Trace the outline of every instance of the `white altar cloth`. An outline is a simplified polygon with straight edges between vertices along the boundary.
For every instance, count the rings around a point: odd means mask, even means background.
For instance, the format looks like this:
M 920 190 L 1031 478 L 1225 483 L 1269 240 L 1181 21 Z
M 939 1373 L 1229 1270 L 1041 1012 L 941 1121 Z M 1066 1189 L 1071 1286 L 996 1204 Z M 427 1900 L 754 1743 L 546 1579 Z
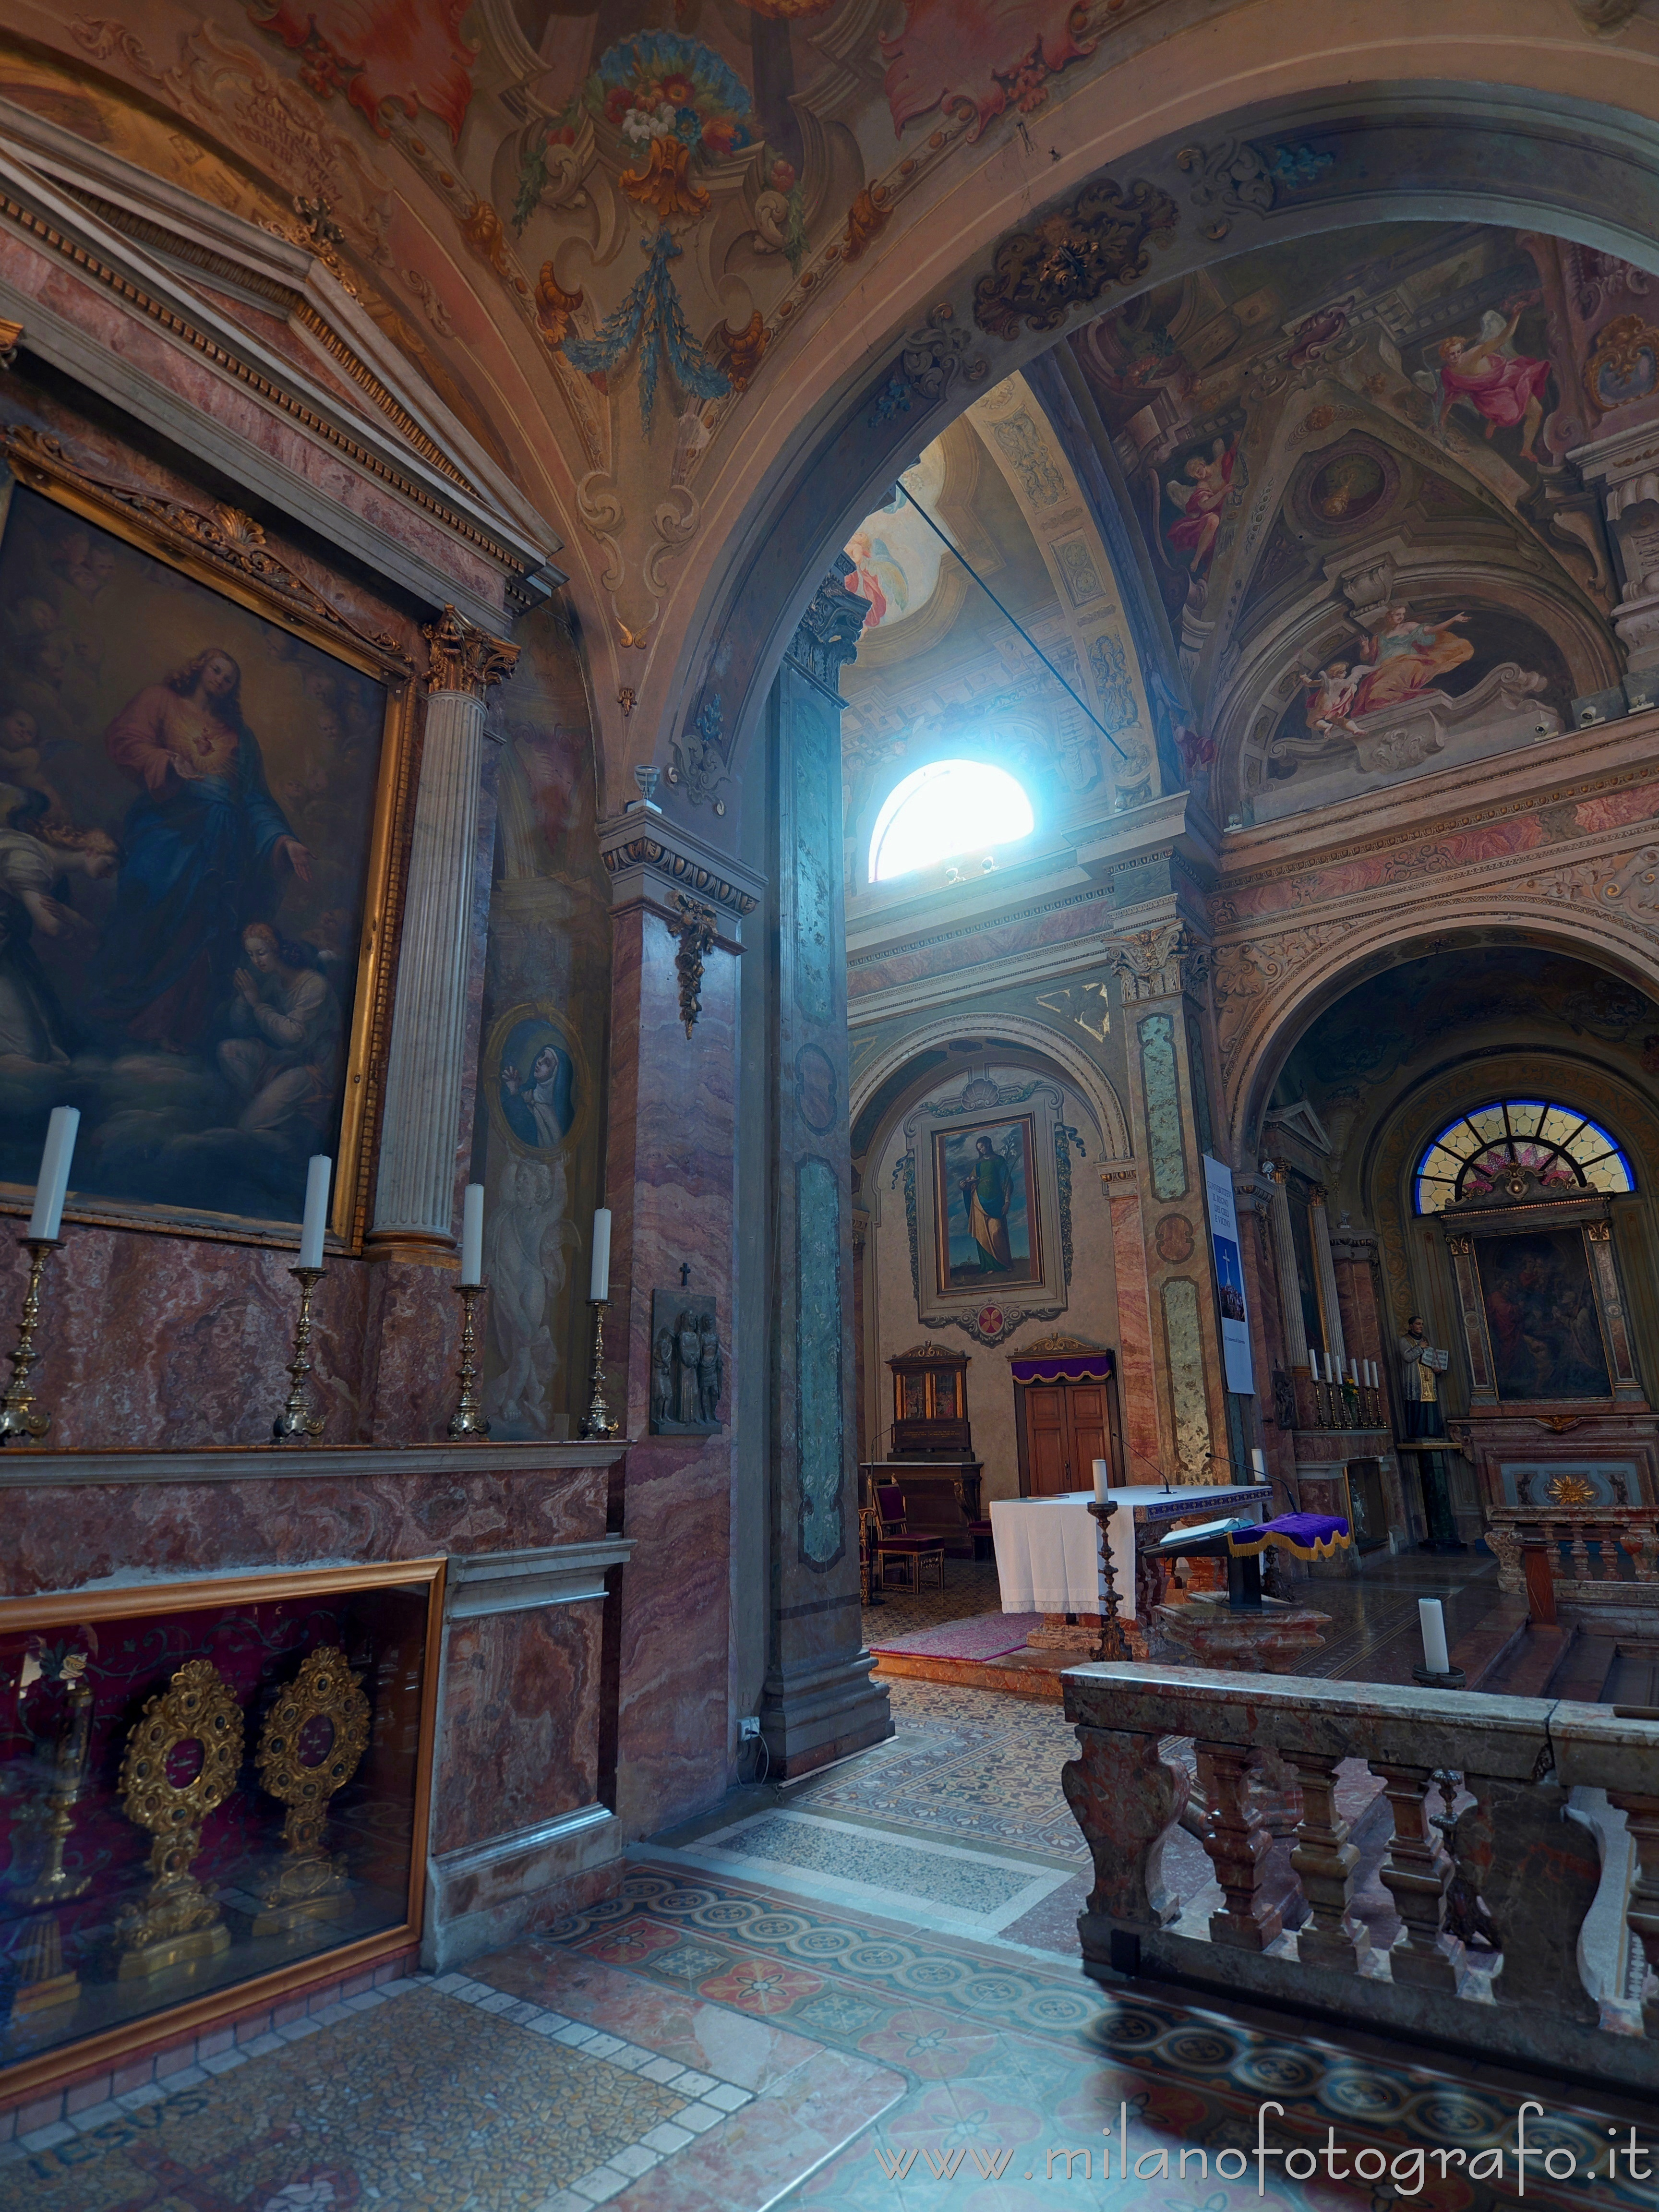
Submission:
M 1004 1613 L 1099 1613 L 1101 1602 L 1097 1522 L 1087 1509 L 1094 1496 L 1091 1489 L 1044 1498 L 996 1499 L 989 1504 L 994 1547 Z M 1109 1493 L 1117 1509 L 1108 1523 L 1113 1571 L 1121 1620 L 1135 1619 L 1136 1522 L 1148 1522 L 1155 1536 L 1160 1522 L 1226 1510 L 1256 1517 L 1271 1494 L 1264 1486 L 1174 1486 L 1168 1493 L 1159 1486 L 1127 1486 Z

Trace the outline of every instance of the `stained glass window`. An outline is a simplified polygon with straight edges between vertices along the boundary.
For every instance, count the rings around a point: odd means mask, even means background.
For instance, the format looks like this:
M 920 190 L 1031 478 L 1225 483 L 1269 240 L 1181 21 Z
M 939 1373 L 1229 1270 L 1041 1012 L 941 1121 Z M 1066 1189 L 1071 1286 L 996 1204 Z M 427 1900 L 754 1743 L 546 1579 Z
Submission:
M 1425 1150 L 1416 1176 L 1415 1202 L 1418 1213 L 1435 1213 L 1452 1202 L 1492 1190 L 1504 1170 L 1515 1165 L 1532 1170 L 1542 1188 L 1626 1193 L 1635 1189 L 1634 1177 L 1626 1153 L 1606 1131 L 1571 1106 L 1535 1099 L 1504 1101 L 1480 1108 L 1450 1123 Z
M 888 880 L 969 853 L 989 855 L 994 848 L 1030 836 L 1035 829 L 1034 813 L 1027 793 L 1008 771 L 985 762 L 949 759 L 929 763 L 902 780 L 890 794 L 878 817 L 870 847 L 869 873 L 872 882 Z

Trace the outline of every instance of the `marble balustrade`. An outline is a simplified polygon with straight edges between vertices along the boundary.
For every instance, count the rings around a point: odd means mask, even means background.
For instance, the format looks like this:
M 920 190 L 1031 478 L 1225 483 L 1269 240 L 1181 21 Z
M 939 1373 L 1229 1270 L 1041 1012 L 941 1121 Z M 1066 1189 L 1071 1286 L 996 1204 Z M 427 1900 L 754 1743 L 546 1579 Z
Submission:
M 1549 1505 L 1489 1506 L 1486 1541 L 1498 1560 L 1498 1587 L 1510 1594 L 1529 1595 L 1534 1617 L 1549 1622 L 1561 1616 L 1594 1617 L 1603 1629 L 1659 1634 L 1659 1506 Z M 1528 1559 L 1538 1564 L 1529 1573 Z
M 1085 1970 L 1103 1979 L 1113 1970 L 1267 1999 L 1353 2028 L 1423 2037 L 1490 2057 L 1653 2091 L 1659 2076 L 1659 1722 L 1583 1704 L 1166 1667 L 1104 1665 L 1073 1668 L 1063 1676 L 1066 1717 L 1079 1727 L 1079 1756 L 1063 1769 L 1064 1790 L 1094 1859 L 1095 1882 L 1079 1921 Z M 1376 1878 L 1392 1899 L 1399 1931 L 1380 1955 L 1353 1904 L 1360 1856 L 1343 1808 L 1352 1810 L 1354 1760 L 1381 1780 L 1394 1829 Z M 1206 1846 L 1216 1883 L 1182 1899 L 1166 1878 L 1164 1848 L 1188 1807 L 1189 1775 L 1159 1748 L 1171 1736 L 1194 1743 Z M 1267 1758 L 1275 1783 L 1290 1769 L 1302 1799 L 1287 1896 L 1261 1799 L 1247 1770 Z M 1645 2008 L 1625 1984 L 1633 1938 L 1649 1967 Z M 1607 1936 L 1594 1957 L 1585 1922 L 1600 1899 Z M 1570 1797 L 1595 1823 L 1566 1817 Z

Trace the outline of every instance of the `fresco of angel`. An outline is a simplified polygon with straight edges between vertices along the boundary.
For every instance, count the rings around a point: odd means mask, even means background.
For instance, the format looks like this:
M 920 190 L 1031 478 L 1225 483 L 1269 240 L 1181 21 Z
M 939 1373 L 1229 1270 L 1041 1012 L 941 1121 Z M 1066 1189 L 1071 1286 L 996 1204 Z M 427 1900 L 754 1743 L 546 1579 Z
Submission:
M 1437 424 L 1443 428 L 1454 404 L 1466 400 L 1485 421 L 1485 438 L 1490 440 L 1498 428 L 1522 427 L 1521 459 L 1536 461 L 1535 440 L 1544 416 L 1543 392 L 1551 369 L 1548 361 L 1517 354 L 1511 341 L 1528 301 L 1508 302 L 1506 310 L 1487 309 L 1475 337 L 1454 334 L 1440 341 L 1434 369 L 1416 372 L 1415 380 L 1437 400 Z
M 1190 552 L 1189 572 L 1195 577 L 1208 565 L 1220 527 L 1222 509 L 1233 475 L 1237 441 L 1215 439 L 1209 456 L 1194 454 L 1185 464 L 1183 473 L 1188 481 L 1172 480 L 1163 484 L 1163 490 L 1172 505 L 1180 510 L 1181 519 L 1169 526 L 1168 543 L 1173 550 Z

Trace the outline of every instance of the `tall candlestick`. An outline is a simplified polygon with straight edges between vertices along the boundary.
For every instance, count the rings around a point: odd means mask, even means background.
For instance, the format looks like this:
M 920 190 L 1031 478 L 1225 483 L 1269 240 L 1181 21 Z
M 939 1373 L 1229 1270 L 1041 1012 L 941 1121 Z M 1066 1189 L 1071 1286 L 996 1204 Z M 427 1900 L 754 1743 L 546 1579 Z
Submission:
M 1419 1618 L 1423 1641 L 1425 1668 L 1431 1674 L 1443 1675 L 1451 1671 L 1442 1601 L 1437 1599 L 1420 1598 L 1419 1601 Z
M 58 1239 L 80 1117 L 79 1109 L 59 1105 L 52 1109 L 38 1176 L 35 1200 L 27 1233 L 30 1241 L 52 1243 Z
M 1107 1502 L 1109 1491 L 1109 1463 L 1104 1458 L 1096 1458 L 1092 1462 L 1094 1495 L 1097 1501 L 1103 1504 Z
M 460 1286 L 478 1286 L 482 1281 L 482 1255 L 484 1189 L 482 1184 L 469 1183 L 464 1193 Z
M 608 1301 L 611 1216 L 610 1209 L 602 1207 L 596 1210 L 593 1216 L 592 1268 L 589 1302 L 599 1304 Z
M 328 1155 L 312 1156 L 308 1163 L 306 1197 L 298 1265 L 301 1269 L 316 1270 L 322 1268 L 332 1164 Z

